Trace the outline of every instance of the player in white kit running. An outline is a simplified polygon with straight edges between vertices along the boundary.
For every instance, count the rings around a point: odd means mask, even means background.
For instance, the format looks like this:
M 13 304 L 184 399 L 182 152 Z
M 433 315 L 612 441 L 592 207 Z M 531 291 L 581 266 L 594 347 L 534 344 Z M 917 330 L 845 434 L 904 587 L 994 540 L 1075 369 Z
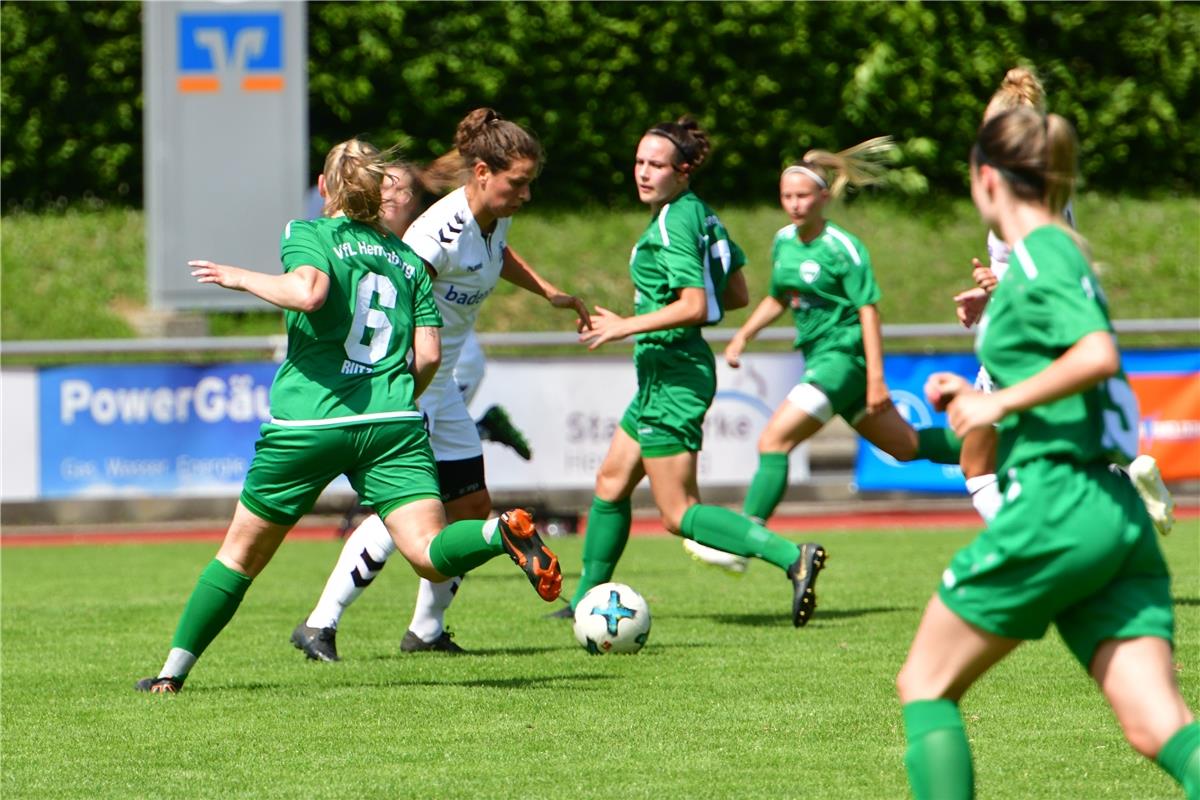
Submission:
M 576 312 L 579 330 L 591 326 L 584 302 L 555 288 L 507 245 L 511 218 L 530 198 L 529 185 L 536 177 L 543 160 L 541 145 L 530 133 L 488 108 L 474 110 L 458 125 L 454 149 L 428 167 L 423 182 L 432 187 L 461 184 L 422 214 L 405 232 L 402 239 L 424 260 L 433 281 L 434 297 L 443 318 L 441 367 L 420 400 L 438 469 L 443 502 L 450 520 L 488 517 L 492 501 L 486 487 L 480 435 L 455 378 L 456 365 L 471 336 L 479 309 L 502 278 L 546 299 L 552 306 Z M 380 519 L 372 514 L 349 536 L 315 609 L 293 630 L 292 643 L 314 660 L 337 661 L 335 634 L 341 615 L 373 580 L 395 549 Z M 413 619 L 402 641 L 401 651 L 434 650 L 455 653 L 463 651 L 444 629 L 444 615 L 462 580 L 457 576 L 440 584 L 421 580 Z

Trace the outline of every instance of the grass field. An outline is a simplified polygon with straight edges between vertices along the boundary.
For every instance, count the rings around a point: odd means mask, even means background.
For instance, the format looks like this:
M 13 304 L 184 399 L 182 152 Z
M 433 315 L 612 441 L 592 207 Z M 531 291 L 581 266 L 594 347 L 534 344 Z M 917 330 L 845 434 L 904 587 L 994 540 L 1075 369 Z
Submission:
M 135 335 L 129 318 L 146 304 L 143 221 L 141 212 L 111 209 L 40 215 L 18 214 L 3 217 L 0 332 L 5 340 L 121 337 Z M 883 294 L 881 310 L 886 323 L 953 322 L 952 293 L 970 284 L 970 258 L 986 256 L 983 230 L 970 201 L 903 200 L 882 194 L 831 207 L 828 216 L 858 235 L 868 247 Z M 1148 200 L 1085 194 L 1077 198 L 1077 217 L 1091 244 L 1116 319 L 1200 317 L 1200 204 L 1194 196 Z M 587 209 L 574 212 L 552 211 L 540 206 L 536 203 L 517 217 L 511 239 L 513 246 L 563 289 L 622 313 L 631 313 L 632 294 L 627 265 L 630 248 L 647 221 L 644 210 Z M 719 209 L 731 233 L 747 252 L 749 281 L 755 304 L 765 289 L 773 233 L 787 221 L 776 205 L 768 202 L 753 207 Z M 502 282 L 478 319 L 480 331 L 571 330 L 570 316 L 534 302 L 526 293 Z M 216 335 L 281 333 L 282 327 L 278 313 L 222 313 L 210 315 L 210 331 Z M 1200 332 L 1185 336 L 1140 337 L 1125 344 L 1199 343 Z M 731 312 L 723 324 L 739 326 L 750 311 Z M 272 272 L 278 264 L 245 265 Z M 967 349 L 967 339 L 953 340 L 956 349 Z
M 899 709 L 892 683 L 924 605 L 952 552 L 970 538 L 968 530 L 824 533 L 832 559 L 819 584 L 820 607 L 811 625 L 795 631 L 788 620 L 789 585 L 775 569 L 759 562 L 737 581 L 687 561 L 675 539 L 633 539 L 616 577 L 645 593 L 655 617 L 650 642 L 637 657 L 590 657 L 574 643 L 567 622 L 541 618 L 546 610 L 508 560 L 498 559 L 469 576 L 451 613 L 451 625 L 472 656 L 400 655 L 396 648 L 411 613 L 416 578 L 394 563 L 346 617 L 339 635 L 342 663 L 310 664 L 287 643 L 289 632 L 313 602 L 340 546 L 333 540 L 292 540 L 251 589 L 237 617 L 204 656 L 179 698 L 138 695 L 132 681 L 158 669 L 187 593 L 215 548 L 211 542 L 2 550 L 3 797 L 7 798 L 232 797 L 898 798 L 907 796 Z M 979 797 L 991 798 L 1181 798 L 1173 781 L 1126 746 L 1108 708 L 1053 633 L 1046 640 L 1020 649 L 969 693 L 962 704 L 975 756 Z M 1192 708 L 1200 708 L 1200 522 L 1185 520 L 1164 544 L 1176 581 L 1179 677 Z M 554 539 L 573 589 L 580 552 L 579 539 Z

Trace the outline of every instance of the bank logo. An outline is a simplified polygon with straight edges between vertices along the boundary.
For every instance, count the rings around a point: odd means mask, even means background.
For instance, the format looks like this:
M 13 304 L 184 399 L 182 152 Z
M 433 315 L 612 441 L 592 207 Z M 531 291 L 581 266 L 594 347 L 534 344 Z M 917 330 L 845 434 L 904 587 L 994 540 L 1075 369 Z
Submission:
M 227 85 L 234 85 L 246 92 L 282 92 L 284 88 L 283 67 L 282 12 L 256 12 L 252 13 L 179 13 L 178 18 L 178 73 L 177 88 L 182 93 L 216 93 Z

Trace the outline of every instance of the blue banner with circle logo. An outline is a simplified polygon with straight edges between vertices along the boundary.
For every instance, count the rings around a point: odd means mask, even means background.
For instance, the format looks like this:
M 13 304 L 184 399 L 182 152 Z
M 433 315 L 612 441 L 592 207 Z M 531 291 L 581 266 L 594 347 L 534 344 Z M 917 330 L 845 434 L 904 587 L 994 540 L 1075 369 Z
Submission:
M 924 399 L 924 383 L 930 374 L 941 371 L 949 371 L 973 380 L 979 369 L 978 361 L 972 354 L 941 354 L 937 355 L 885 355 L 884 371 L 893 402 L 900 415 L 916 429 L 947 425 L 945 414 L 934 410 Z M 903 490 L 966 493 L 961 470 L 957 465 L 940 465 L 925 461 L 901 463 L 860 437 L 855 470 L 855 482 L 858 490 Z
M 940 371 L 949 371 L 973 380 L 978 371 L 978 360 L 970 354 L 909 355 L 900 354 L 885 356 L 885 375 L 896 409 L 916 429 L 947 425 L 945 414 L 933 410 L 924 397 L 924 383 L 930 374 Z M 902 464 L 860 437 L 855 470 L 855 483 L 859 490 L 905 490 L 931 492 L 966 493 L 960 467 L 920 461 Z M 1145 375 L 1195 375 L 1200 367 L 1200 350 L 1188 348 L 1172 350 L 1138 350 L 1122 352 L 1122 365 L 1137 388 L 1137 377 Z M 1142 399 L 1143 446 L 1147 438 L 1146 431 L 1153 427 L 1154 419 L 1146 419 L 1146 405 Z

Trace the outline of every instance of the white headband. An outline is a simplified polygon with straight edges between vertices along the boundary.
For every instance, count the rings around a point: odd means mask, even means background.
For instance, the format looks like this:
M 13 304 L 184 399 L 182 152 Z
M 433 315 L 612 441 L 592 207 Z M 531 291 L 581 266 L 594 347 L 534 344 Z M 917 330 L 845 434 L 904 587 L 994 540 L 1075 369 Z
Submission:
M 810 178 L 822 189 L 828 189 L 828 184 L 826 180 L 813 170 L 801 165 L 794 165 L 786 168 L 782 174 L 784 176 L 797 173 L 805 175 Z

